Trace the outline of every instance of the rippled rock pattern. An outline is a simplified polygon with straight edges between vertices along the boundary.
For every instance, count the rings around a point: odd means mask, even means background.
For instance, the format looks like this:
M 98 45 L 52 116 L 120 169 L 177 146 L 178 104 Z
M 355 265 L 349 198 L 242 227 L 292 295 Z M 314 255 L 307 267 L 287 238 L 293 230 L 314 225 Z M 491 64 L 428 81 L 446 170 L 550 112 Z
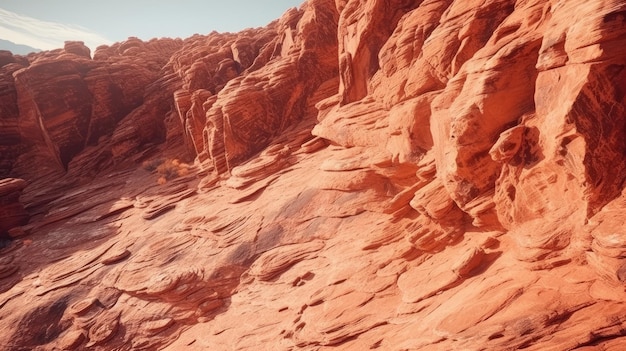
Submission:
M 11 198 L 11 213 L 0 212 L 0 228 L 9 234 L 0 249 L 0 348 L 10 350 L 368 350 L 616 350 L 625 349 L 626 215 L 626 5 L 616 0 L 578 2 L 489 0 L 480 2 L 452 0 L 309 0 L 266 26 L 235 33 L 213 33 L 182 39 L 129 40 L 89 51 L 81 42 L 67 42 L 64 48 L 20 57 L 0 51 L 0 177 L 0 207 Z

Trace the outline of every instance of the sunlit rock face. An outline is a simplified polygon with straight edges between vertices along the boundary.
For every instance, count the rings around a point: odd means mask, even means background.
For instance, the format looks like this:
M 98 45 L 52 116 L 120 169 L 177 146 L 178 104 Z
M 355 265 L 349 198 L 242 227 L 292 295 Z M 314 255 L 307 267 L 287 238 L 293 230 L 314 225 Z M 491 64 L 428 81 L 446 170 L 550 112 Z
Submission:
M 0 253 L 0 344 L 8 349 L 185 350 L 316 350 L 320 349 L 443 350 L 608 350 L 625 348 L 626 216 L 626 96 L 626 5 L 619 1 L 459 1 L 310 0 L 265 27 L 234 33 L 213 33 L 182 39 L 129 40 L 91 51 L 79 42 L 67 42 L 64 48 L 20 57 L 0 51 L 0 177 L 0 229 L 4 239 Z
M 335 93 L 337 82 L 337 22 L 339 16 L 332 1 L 315 1 L 305 5 L 300 9 L 289 10 L 282 17 L 265 28 L 247 30 L 233 35 L 214 35 L 191 42 L 186 50 L 182 50 L 173 56 L 172 63 L 184 82 L 182 89 L 174 93 L 179 116 L 184 129 L 184 137 L 190 152 L 205 161 L 220 174 L 228 173 L 231 169 L 266 147 L 289 128 L 305 120 L 312 120 L 317 112 L 313 104 Z

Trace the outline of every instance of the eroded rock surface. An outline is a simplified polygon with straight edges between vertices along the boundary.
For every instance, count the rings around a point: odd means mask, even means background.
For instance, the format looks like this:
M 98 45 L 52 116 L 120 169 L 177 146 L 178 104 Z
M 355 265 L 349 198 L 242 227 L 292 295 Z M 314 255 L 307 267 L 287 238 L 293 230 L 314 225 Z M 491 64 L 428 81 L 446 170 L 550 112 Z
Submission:
M 23 202 L 20 236 L 0 249 L 0 344 L 4 349 L 189 350 L 320 350 L 331 349 L 438 350 L 517 349 L 540 350 L 616 350 L 625 348 L 626 215 L 626 84 L 626 6 L 618 0 L 578 3 L 540 0 L 434 1 L 310 0 L 265 27 L 234 33 L 213 33 L 180 40 L 161 39 L 144 42 L 135 38 L 90 52 L 80 42 L 67 42 L 65 48 L 23 57 L 0 52 L 0 175 L 25 178 L 26 182 L 5 179 L 0 187 Z
M 5 178 L 0 181 L 0 236 L 4 236 L 10 234 L 9 231 L 27 223 L 30 217 L 20 200 L 23 189 L 28 185 L 23 179 Z

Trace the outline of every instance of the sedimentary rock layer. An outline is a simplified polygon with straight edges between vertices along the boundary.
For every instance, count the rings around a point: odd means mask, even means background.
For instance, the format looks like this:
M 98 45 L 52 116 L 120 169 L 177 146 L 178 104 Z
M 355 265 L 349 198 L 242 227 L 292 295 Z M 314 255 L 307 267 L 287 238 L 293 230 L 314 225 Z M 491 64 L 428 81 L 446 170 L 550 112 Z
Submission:
M 368 0 L 310 0 L 265 27 L 234 33 L 212 33 L 179 40 L 162 39 L 145 42 L 135 38 L 90 52 L 81 43 L 69 42 L 65 48 L 23 57 L 0 52 L 0 175 L 25 178 L 3 182 L 14 204 L 19 196 L 31 221 L 10 224 L 20 236 L 0 249 L 0 345 L 6 349 L 191 350 L 320 350 L 328 349 L 451 350 L 455 349 L 606 350 L 624 348 L 626 260 L 625 210 L 626 150 L 626 5 L 616 0 L 594 0 L 585 2 L 488 0 L 480 2 L 453 0 L 398 1 Z

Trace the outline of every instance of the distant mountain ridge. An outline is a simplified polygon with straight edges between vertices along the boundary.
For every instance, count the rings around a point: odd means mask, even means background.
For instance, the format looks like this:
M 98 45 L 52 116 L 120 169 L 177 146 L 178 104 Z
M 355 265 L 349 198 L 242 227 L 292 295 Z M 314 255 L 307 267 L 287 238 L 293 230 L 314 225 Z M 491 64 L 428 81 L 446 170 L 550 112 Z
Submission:
M 26 45 L 18 44 L 12 42 L 7 40 L 1 39 L 0 40 L 0 50 L 8 50 L 15 54 L 21 55 L 25 55 L 32 52 L 39 52 L 43 50 L 35 48 Z

